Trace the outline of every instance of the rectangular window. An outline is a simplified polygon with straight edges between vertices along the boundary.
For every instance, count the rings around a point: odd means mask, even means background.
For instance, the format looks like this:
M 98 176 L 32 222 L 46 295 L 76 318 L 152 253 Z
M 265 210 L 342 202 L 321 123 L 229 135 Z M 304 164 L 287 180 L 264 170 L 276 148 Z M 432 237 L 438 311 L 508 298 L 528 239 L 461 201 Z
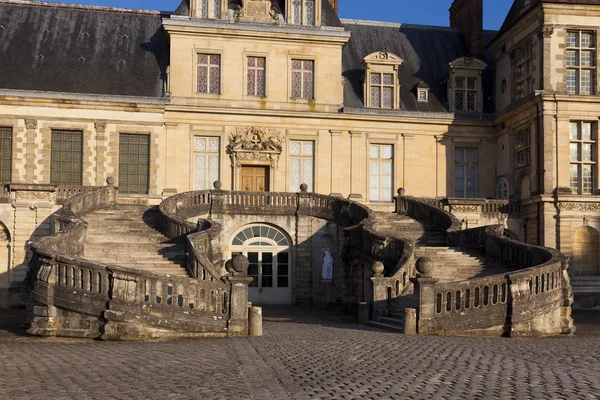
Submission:
M 195 149 L 194 158 L 195 162 L 194 181 L 194 186 L 195 190 L 205 190 L 213 188 L 213 182 L 220 180 L 220 138 L 216 137 L 195 137 Z
M 295 192 L 299 191 L 300 186 L 303 182 L 308 185 L 308 191 L 311 192 L 314 190 L 314 142 L 310 141 L 290 141 L 290 192 Z
M 595 125 L 590 122 L 577 121 L 570 123 L 570 186 L 573 194 L 593 194 L 595 178 L 596 162 L 595 158 L 596 150 L 596 134 Z
M 370 201 L 392 201 L 393 197 L 393 145 L 370 145 Z
M 593 88 L 596 65 L 595 67 L 595 36 L 594 32 L 588 31 L 567 31 L 566 63 L 567 68 L 566 75 L 566 88 L 568 94 L 592 95 L 594 91 Z
M 199 18 L 208 18 L 208 0 L 199 0 L 199 14 Z
M 531 132 L 529 128 L 525 130 L 520 132 L 515 135 L 514 143 L 515 155 L 516 159 L 515 162 L 515 166 L 519 168 L 527 166 L 531 164 Z
M 78 186 L 82 185 L 82 141 L 83 133 L 80 131 L 58 130 L 52 130 L 51 135 L 51 166 L 50 183 L 54 185 L 67 185 Z
M 526 96 L 533 91 L 533 87 L 532 68 L 533 64 L 532 51 L 532 46 L 531 42 L 527 42 L 522 46 L 516 49 L 515 60 L 515 99 L 517 100 Z
M 297 98 L 314 99 L 314 61 L 310 60 L 292 60 L 292 97 Z
M 375 108 L 393 108 L 394 104 L 394 74 L 378 73 L 370 73 L 371 106 Z
M 147 194 L 149 190 L 149 166 L 150 160 L 149 139 L 149 135 L 139 134 L 131 134 L 121 133 L 119 136 L 119 191 L 123 193 L 136 194 Z
M 0 183 L 11 183 L 12 167 L 12 128 L 8 127 L 0 127 Z
M 263 57 L 247 57 L 247 94 L 254 96 L 266 96 L 265 84 L 266 70 L 266 59 Z
M 304 25 L 315 26 L 315 0 L 292 0 L 292 19 L 294 24 L 299 25 Z
M 478 109 L 477 103 L 478 93 L 478 87 L 477 78 L 455 77 L 455 111 L 470 112 L 476 112 Z
M 220 94 L 220 55 L 202 54 L 197 54 L 197 93 L 216 94 Z
M 471 148 L 456 148 L 455 153 L 455 197 L 460 198 L 477 198 L 477 149 Z

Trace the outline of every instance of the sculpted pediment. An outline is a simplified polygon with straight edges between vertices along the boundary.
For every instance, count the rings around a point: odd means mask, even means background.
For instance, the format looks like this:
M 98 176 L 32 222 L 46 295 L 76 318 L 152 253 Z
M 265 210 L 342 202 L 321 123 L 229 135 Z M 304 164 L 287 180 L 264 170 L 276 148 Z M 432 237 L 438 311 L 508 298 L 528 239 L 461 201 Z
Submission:
M 487 64 L 481 60 L 476 58 L 470 57 L 460 57 L 450 62 L 447 67 L 449 69 L 459 68 L 468 69 L 475 69 L 482 70 L 487 68 Z
M 239 163 L 240 160 L 246 160 L 267 161 L 275 168 L 283 148 L 283 142 L 279 131 L 272 128 L 244 127 L 236 127 L 230 135 L 228 150 L 232 159 L 233 164 Z
M 366 64 L 372 63 L 373 64 L 385 64 L 402 65 L 404 61 L 398 56 L 392 53 L 385 51 L 381 51 L 372 53 L 364 58 L 363 63 Z

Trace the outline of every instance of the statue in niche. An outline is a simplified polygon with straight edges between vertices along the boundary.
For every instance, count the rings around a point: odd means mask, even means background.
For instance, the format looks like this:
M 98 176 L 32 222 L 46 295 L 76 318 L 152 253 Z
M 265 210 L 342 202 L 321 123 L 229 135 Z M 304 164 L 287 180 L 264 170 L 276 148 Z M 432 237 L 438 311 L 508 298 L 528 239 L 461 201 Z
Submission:
M 325 253 L 323 261 L 322 270 L 322 280 L 325 281 L 332 281 L 333 279 L 333 259 L 331 254 L 329 250 L 325 250 Z

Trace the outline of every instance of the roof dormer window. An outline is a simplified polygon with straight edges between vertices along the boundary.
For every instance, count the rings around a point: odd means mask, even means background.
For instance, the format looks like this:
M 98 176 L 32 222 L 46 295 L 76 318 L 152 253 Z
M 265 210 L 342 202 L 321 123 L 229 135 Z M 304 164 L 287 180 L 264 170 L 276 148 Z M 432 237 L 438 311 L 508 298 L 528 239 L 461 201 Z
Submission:
M 418 101 L 421 102 L 428 102 L 429 100 L 429 89 L 422 88 L 424 89 L 419 88 L 418 91 Z
M 482 71 L 488 66 L 484 62 L 476 58 L 462 57 L 451 62 L 447 67 L 450 72 L 450 76 L 448 82 L 448 100 L 450 111 L 472 113 L 479 113 L 483 111 Z
M 398 80 L 398 69 L 403 62 L 402 58 L 387 52 L 378 52 L 368 55 L 363 61 L 366 70 L 364 80 L 364 101 L 365 107 L 378 108 L 396 109 L 400 107 L 400 86 Z
M 218 19 L 222 19 L 223 15 L 223 10 L 227 10 L 228 0 L 191 0 L 190 11 L 192 17 L 201 18 Z
M 289 24 L 311 26 L 320 26 L 321 22 L 321 0 L 286 0 L 287 20 Z

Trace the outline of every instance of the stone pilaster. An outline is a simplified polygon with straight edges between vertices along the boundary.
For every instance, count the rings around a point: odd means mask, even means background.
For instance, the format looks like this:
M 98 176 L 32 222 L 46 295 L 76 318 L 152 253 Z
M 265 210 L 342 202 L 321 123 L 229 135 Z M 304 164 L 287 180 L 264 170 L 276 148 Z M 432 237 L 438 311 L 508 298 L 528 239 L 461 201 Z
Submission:
M 36 181 L 35 175 L 36 153 L 36 137 L 38 122 L 36 119 L 26 119 L 25 122 L 26 127 L 25 144 L 25 150 L 24 159 L 26 160 L 25 177 L 25 181 L 31 183 L 35 183 Z
M 107 174 L 106 166 L 108 145 L 108 138 L 106 130 L 107 126 L 106 121 L 97 121 L 94 125 L 95 136 L 96 142 L 96 169 L 95 186 L 103 186 L 105 178 Z

